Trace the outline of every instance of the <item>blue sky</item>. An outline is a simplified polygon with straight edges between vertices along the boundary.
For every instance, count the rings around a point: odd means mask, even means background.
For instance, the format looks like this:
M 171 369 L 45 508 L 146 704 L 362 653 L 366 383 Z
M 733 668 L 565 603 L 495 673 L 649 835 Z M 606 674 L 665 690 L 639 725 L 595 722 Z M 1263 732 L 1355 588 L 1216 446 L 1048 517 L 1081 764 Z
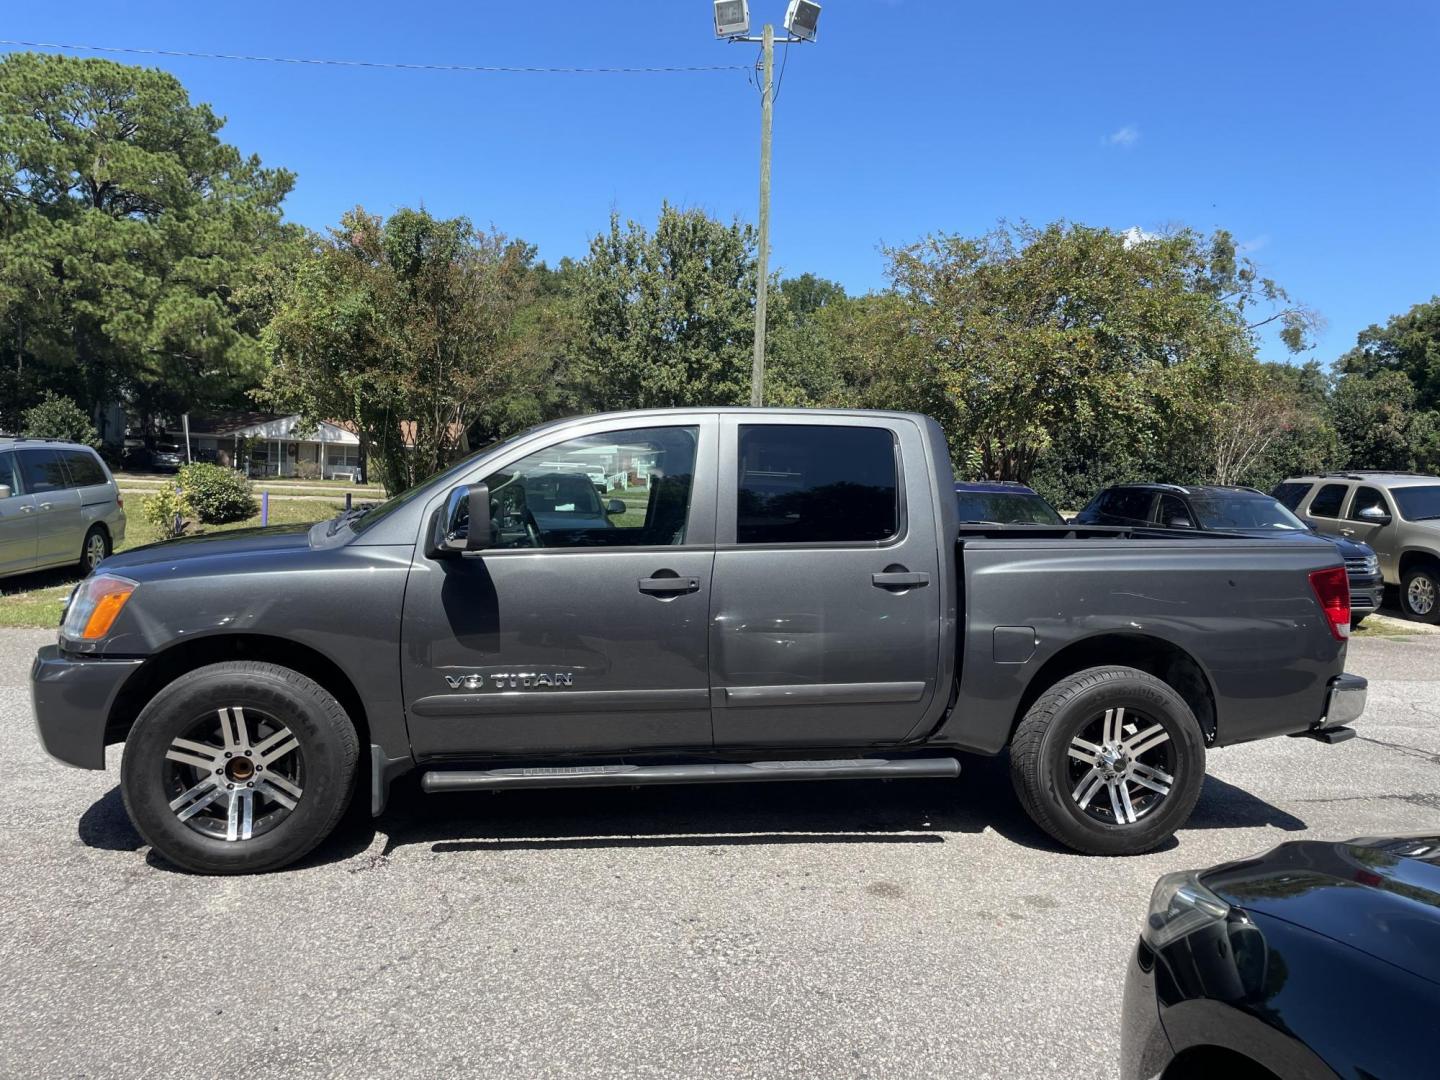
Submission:
M 1313 356 L 1328 362 L 1352 344 L 1357 331 L 1440 291 L 1440 6 L 1424 0 L 1402 3 L 978 3 L 925 0 L 825 0 L 818 44 L 793 49 L 775 109 L 773 264 L 789 274 L 812 270 L 859 292 L 885 284 L 881 245 L 907 243 L 933 230 L 979 233 L 1001 218 L 1042 223 L 1059 217 L 1113 228 L 1228 227 L 1269 274 L 1329 320 Z M 156 60 L 229 120 L 223 137 L 300 175 L 287 214 L 318 229 L 356 203 L 380 213 L 422 202 L 438 215 L 462 214 L 537 244 L 545 260 L 581 255 L 612 212 L 650 222 L 662 200 L 755 219 L 759 99 L 743 72 L 655 75 L 500 75 L 344 69 L 165 58 Z M 14 5 L 0 21 L 0 37 L 85 44 L 429 63 L 595 66 L 745 64 L 755 49 L 713 40 L 708 0 L 415 3 L 134 3 L 117 19 L 115 5 L 74 0 L 64 5 Z M 750 0 L 753 23 L 782 19 L 785 0 Z

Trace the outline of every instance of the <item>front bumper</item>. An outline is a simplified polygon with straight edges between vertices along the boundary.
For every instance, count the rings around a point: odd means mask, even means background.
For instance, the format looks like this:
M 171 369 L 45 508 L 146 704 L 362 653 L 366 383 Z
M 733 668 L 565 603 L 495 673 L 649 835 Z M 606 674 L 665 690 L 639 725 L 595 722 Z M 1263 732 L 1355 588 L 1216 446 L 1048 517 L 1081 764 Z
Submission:
M 61 763 L 80 768 L 103 769 L 105 765 L 106 725 L 116 699 L 129 676 L 144 663 L 141 659 L 106 659 L 71 657 L 61 653 L 57 645 L 48 645 L 39 650 L 31 670 L 32 703 L 37 736 L 47 754 Z
M 1377 575 L 1373 577 L 1358 579 L 1352 577 L 1349 582 L 1352 614 L 1366 615 L 1379 610 L 1383 601 L 1384 584 L 1380 577 Z
M 1368 683 L 1365 678 L 1347 673 L 1336 676 L 1330 680 L 1325 713 L 1319 721 L 1313 726 L 1315 730 L 1328 730 L 1346 725 L 1360 718 L 1366 706 L 1368 690 Z

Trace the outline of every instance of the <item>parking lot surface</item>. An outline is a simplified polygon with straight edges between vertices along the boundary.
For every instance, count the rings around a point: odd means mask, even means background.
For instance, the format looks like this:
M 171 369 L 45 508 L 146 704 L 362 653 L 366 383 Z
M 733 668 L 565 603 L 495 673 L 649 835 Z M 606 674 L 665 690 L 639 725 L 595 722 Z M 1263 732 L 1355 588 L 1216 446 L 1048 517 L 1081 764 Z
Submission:
M 1117 1068 L 1121 977 L 1156 876 L 1261 851 L 1285 840 L 1440 832 L 1440 634 L 1352 642 L 1348 669 L 1371 678 L 1370 706 L 1357 739 L 1335 747 L 1285 738 L 1211 753 L 1207 786 L 1191 821 L 1165 851 L 1125 860 L 1092 859 L 1058 850 L 1019 811 L 1001 762 L 967 758 L 960 781 L 788 784 L 426 797 L 402 783 L 384 819 L 350 824 L 299 868 L 257 878 L 189 877 L 150 857 L 122 811 L 116 746 L 107 772 L 75 772 L 47 759 L 34 739 L 26 683 L 29 659 L 51 632 L 2 631 L 0 647 L 0 1076 L 371 1076 L 1114 1077 Z

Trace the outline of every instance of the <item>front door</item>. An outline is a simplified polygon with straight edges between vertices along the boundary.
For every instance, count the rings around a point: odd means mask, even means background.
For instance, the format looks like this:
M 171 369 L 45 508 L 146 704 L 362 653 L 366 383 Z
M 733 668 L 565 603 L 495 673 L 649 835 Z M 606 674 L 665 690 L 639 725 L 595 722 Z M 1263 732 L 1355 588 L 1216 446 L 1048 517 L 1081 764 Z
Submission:
M 16 467 L 15 454 L 8 452 L 0 452 L 0 486 L 10 487 L 11 496 L 0 500 L 0 575 L 22 572 L 33 567 L 36 561 L 37 527 L 33 497 L 24 492 L 22 477 Z
M 711 613 L 712 700 L 716 746 L 834 745 L 855 746 L 898 742 L 914 731 L 935 693 L 943 605 L 938 550 L 955 538 L 939 538 L 921 428 L 909 419 L 796 417 L 777 423 L 753 424 L 729 416 L 723 420 L 714 591 Z M 906 499 L 907 489 L 928 497 Z
M 1398 578 L 1398 554 L 1393 549 L 1395 509 L 1379 489 L 1366 485 L 1356 486 L 1347 511 L 1346 519 L 1339 530 L 1340 534 L 1353 541 L 1366 544 L 1374 549 L 1381 564 L 1392 577 Z M 1379 521 L 1364 516 L 1367 510 L 1381 512 L 1386 516 Z
M 490 462 L 464 482 L 486 481 L 491 492 L 492 547 L 470 555 L 430 560 L 418 549 L 406 593 L 402 649 L 403 677 L 412 745 L 421 758 L 706 748 L 711 746 L 706 629 L 713 561 L 716 421 L 713 415 L 680 416 L 641 428 L 615 428 L 600 421 L 539 446 L 533 440 L 510 449 L 508 458 Z

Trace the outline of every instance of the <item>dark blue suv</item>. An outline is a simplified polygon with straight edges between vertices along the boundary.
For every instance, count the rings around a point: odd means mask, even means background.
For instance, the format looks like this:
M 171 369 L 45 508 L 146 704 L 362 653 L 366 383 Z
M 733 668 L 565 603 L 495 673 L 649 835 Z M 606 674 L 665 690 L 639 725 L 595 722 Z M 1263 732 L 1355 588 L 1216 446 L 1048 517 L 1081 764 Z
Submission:
M 1301 531 L 1333 543 L 1339 550 L 1348 571 L 1353 627 L 1381 605 L 1383 586 L 1376 554 L 1368 545 L 1318 532 L 1274 498 L 1258 490 L 1245 487 L 1206 485 L 1141 484 L 1112 486 L 1101 491 L 1073 520 L 1076 524 L 1164 527 L 1241 533 L 1257 536 L 1292 536 Z
M 984 481 L 980 482 L 958 482 L 954 484 L 960 521 L 967 524 L 1030 524 L 1052 526 L 1065 526 L 1065 520 L 1044 498 L 1031 488 L 1017 482 L 1007 481 Z

